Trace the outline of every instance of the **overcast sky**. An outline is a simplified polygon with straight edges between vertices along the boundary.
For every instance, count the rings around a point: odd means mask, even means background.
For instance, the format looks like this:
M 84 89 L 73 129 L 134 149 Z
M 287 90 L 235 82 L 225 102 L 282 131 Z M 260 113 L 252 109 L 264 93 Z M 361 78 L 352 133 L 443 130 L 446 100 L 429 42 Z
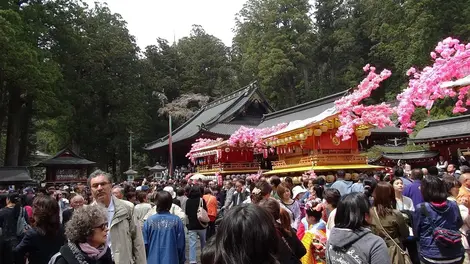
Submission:
M 207 33 L 211 34 L 222 40 L 228 47 L 232 42 L 235 14 L 241 10 L 245 0 L 109 0 L 103 1 L 85 0 L 91 7 L 96 2 L 106 2 L 112 12 L 119 13 L 127 22 L 130 33 L 136 37 L 137 43 L 142 49 L 151 44 L 156 44 L 156 38 L 160 37 L 172 42 L 174 38 L 178 39 L 188 35 L 193 24 L 199 24 L 205 29 Z

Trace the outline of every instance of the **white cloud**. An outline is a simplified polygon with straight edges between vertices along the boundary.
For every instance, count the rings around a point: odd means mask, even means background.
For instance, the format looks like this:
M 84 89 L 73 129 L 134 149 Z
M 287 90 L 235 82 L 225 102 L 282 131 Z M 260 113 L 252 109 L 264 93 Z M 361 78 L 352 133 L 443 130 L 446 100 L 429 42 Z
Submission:
M 246 0 L 107 0 L 105 1 L 97 1 L 107 3 L 111 11 L 122 15 L 123 19 L 127 21 L 130 33 L 136 37 L 138 45 L 142 48 L 151 44 L 155 44 L 158 37 L 165 38 L 171 43 L 175 37 L 176 40 L 189 35 L 192 25 L 196 24 L 200 25 L 205 29 L 207 33 L 211 34 L 222 40 L 227 45 L 231 45 L 233 36 L 233 30 L 235 23 L 235 14 L 240 11 Z M 90 6 L 94 5 L 95 0 L 85 0 Z

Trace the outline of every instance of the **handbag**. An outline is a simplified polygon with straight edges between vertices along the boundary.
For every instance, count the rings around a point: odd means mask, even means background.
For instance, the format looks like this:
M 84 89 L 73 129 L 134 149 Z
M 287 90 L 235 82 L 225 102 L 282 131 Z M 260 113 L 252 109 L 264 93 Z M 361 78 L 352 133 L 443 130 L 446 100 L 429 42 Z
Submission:
M 400 246 L 388 233 L 382 225 L 380 221 L 380 217 L 378 215 L 375 207 L 374 206 L 373 210 L 377 219 L 378 224 L 380 228 L 388 238 L 392 241 L 394 245 L 388 247 L 389 253 L 390 256 L 392 261 L 391 263 L 404 264 L 412 264 L 411 258 L 410 257 L 407 252 L 403 250 Z
M 26 215 L 25 210 L 22 206 L 20 209 L 20 213 L 17 220 L 16 235 L 19 237 L 23 236 L 25 232 L 31 228 L 27 223 L 25 217 Z
M 466 234 L 461 233 L 459 230 L 455 231 L 456 230 L 447 229 L 442 227 L 436 226 L 430 217 L 429 213 L 426 207 L 425 208 L 425 204 L 421 204 L 421 212 L 428 218 L 429 218 L 431 226 L 433 229 L 432 236 L 438 246 L 445 247 L 452 247 L 454 246 L 462 243 L 462 234 L 466 236 Z
M 200 200 L 199 206 L 197 212 L 197 218 L 200 224 L 205 228 L 209 225 L 208 224 L 210 221 L 207 211 L 203 208 L 203 201 L 201 197 Z

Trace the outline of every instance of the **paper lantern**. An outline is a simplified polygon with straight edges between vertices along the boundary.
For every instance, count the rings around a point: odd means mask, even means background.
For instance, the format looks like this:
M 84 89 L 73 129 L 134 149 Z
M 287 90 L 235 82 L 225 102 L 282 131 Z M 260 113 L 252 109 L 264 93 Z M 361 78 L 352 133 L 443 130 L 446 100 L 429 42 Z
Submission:
M 358 136 L 357 140 L 361 141 L 365 139 L 365 137 L 363 136 L 359 137 Z
M 334 175 L 327 175 L 326 178 L 326 182 L 328 183 L 332 183 L 336 180 Z
M 328 122 L 328 129 L 334 129 L 334 125 L 335 127 L 334 123 L 335 122 Z
M 339 128 L 341 126 L 341 122 L 337 119 L 335 119 L 334 123 L 335 121 L 335 128 Z
M 293 137 L 297 140 L 299 140 L 300 139 L 300 135 L 298 134 L 297 134 Z
M 304 140 L 305 139 L 305 135 L 303 134 L 299 134 L 299 138 L 300 140 Z
M 322 134 L 322 130 L 320 129 L 315 129 L 314 131 L 314 135 L 317 137 L 321 136 Z
M 291 142 L 295 141 L 294 140 L 294 139 L 291 135 L 289 138 L 290 143 Z
M 322 125 L 321 124 L 320 129 L 322 132 L 327 132 L 328 130 L 328 126 L 326 125 Z
M 344 179 L 348 181 L 351 180 L 352 176 L 351 173 L 346 173 Z

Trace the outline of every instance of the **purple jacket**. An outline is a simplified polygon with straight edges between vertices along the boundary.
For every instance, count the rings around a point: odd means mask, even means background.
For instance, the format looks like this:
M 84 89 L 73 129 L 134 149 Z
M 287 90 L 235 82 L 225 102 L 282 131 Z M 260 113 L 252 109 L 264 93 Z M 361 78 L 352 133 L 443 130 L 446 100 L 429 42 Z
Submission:
M 417 205 L 424 202 L 424 200 L 422 196 L 420 188 L 421 184 L 421 181 L 419 180 L 414 180 L 411 185 L 406 185 L 404 189 L 403 195 L 412 199 L 414 207 L 417 208 Z

